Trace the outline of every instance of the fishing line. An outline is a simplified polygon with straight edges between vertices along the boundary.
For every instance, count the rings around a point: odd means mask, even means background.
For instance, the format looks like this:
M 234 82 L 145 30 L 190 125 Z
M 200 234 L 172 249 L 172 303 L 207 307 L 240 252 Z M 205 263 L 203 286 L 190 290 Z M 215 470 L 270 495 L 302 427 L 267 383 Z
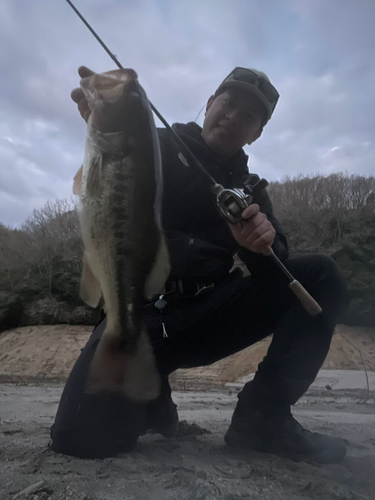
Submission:
M 194 123 L 196 123 L 199 117 L 206 105 L 206 102 L 199 111 L 194 121 L 196 122 Z

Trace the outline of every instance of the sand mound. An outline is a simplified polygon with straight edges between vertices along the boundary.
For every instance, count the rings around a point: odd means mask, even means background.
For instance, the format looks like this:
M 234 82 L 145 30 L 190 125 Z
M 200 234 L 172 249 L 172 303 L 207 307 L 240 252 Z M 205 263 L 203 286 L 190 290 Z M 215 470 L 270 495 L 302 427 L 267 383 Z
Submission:
M 26 327 L 5 331 L 0 336 L 0 381 L 33 380 L 64 380 L 68 375 L 75 361 L 90 335 L 92 328 L 87 326 L 55 325 Z M 264 357 L 271 339 L 266 339 L 236 354 L 207 367 L 203 367 L 187 370 L 179 370 L 171 376 L 172 385 L 188 389 L 208 385 L 221 386 L 228 382 L 233 382 L 246 375 L 255 371 L 258 364 Z M 360 327 L 351 327 L 339 325 L 336 330 L 332 343 L 330 352 L 323 367 L 327 369 L 344 369 L 363 370 L 362 356 L 368 370 L 375 370 L 375 329 Z
M 271 336 L 242 351 L 207 367 L 201 367 L 188 370 L 178 370 L 170 379 L 179 385 L 184 383 L 188 388 L 188 384 L 200 385 L 200 380 L 203 385 L 209 381 L 213 385 L 220 386 L 228 382 L 234 382 L 248 374 L 255 372 L 259 363 L 266 354 L 271 340 Z M 375 371 L 375 329 L 363 327 L 351 327 L 344 325 L 337 325 L 329 353 L 322 368 L 329 370 L 363 370 L 362 356 L 367 370 Z
M 67 377 L 82 348 L 88 339 L 93 328 L 89 326 L 63 325 L 43 326 L 24 327 L 5 331 L 0 336 L 0 380 L 9 381 L 20 379 L 29 380 L 61 380 Z

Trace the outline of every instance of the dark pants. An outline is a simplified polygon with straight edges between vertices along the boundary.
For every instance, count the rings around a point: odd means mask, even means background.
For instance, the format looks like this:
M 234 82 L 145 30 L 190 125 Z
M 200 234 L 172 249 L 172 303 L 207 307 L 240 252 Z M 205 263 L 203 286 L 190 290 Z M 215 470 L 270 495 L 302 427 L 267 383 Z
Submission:
M 252 385 L 253 396 L 259 395 L 262 401 L 274 405 L 292 405 L 301 397 L 315 378 L 327 355 L 334 328 L 348 300 L 346 284 L 340 270 L 332 259 L 319 255 L 309 255 L 288 260 L 286 265 L 291 272 L 321 305 L 324 313 L 313 317 L 306 313 L 288 287 L 285 277 L 279 273 L 260 279 L 250 277 L 235 279 L 219 286 L 193 299 L 185 298 L 177 299 L 172 297 L 165 311 L 165 323 L 168 337 L 164 337 L 159 312 L 151 305 L 145 308 L 146 322 L 160 372 L 165 377 L 176 369 L 207 365 L 241 350 L 273 333 L 273 339 L 266 356 L 259 367 Z M 120 394 L 90 395 L 84 392 L 89 365 L 105 327 L 105 319 L 96 328 L 80 355 L 68 379 L 61 398 L 54 425 L 50 431 L 55 451 L 81 456 L 94 457 L 109 456 L 132 448 L 143 429 L 147 405 L 130 401 Z

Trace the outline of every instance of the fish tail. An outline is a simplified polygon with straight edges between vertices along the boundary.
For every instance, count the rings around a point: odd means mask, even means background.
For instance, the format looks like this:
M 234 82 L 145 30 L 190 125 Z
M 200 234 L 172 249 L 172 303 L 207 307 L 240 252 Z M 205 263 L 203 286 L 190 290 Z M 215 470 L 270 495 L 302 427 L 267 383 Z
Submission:
M 124 394 L 135 399 L 147 401 L 155 399 L 159 396 L 161 388 L 161 381 L 159 373 L 157 369 L 153 350 L 148 336 L 145 331 L 141 331 L 134 354 L 129 357 L 127 368 L 122 387 Z
M 87 389 L 89 393 L 95 393 L 103 391 L 108 392 L 120 392 L 130 398 L 140 401 L 149 401 L 155 399 L 159 396 L 161 387 L 160 375 L 157 370 L 153 351 L 147 334 L 143 330 L 136 342 L 134 347 L 131 349 L 125 344 L 116 328 L 112 327 L 106 329 L 96 351 L 90 367 Z

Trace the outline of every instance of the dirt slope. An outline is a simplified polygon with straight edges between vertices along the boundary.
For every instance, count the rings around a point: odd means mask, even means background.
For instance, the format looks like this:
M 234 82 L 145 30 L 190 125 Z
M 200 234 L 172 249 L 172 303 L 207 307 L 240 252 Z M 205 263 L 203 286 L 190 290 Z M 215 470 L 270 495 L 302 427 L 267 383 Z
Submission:
M 188 388 L 189 382 L 199 386 L 201 381 L 208 381 L 213 385 L 221 386 L 228 382 L 233 382 L 244 376 L 256 371 L 258 364 L 266 354 L 271 338 L 270 337 L 236 354 L 207 367 L 201 367 L 188 370 L 179 370 L 171 376 L 171 381 Z M 360 327 L 350 327 L 340 324 L 335 331 L 329 353 L 322 368 L 329 370 L 363 370 L 362 356 L 367 369 L 373 371 L 375 370 L 375 329 Z
M 74 363 L 92 331 L 92 327 L 65 325 L 41 326 L 19 328 L 3 332 L 0 336 L 0 380 L 4 381 L 25 380 L 64 380 L 68 375 Z M 271 339 L 267 339 L 236 354 L 218 362 L 210 366 L 187 370 L 179 370 L 171 376 L 171 382 L 175 385 L 188 389 L 192 386 L 211 385 L 221 386 L 227 382 L 233 382 L 246 375 L 255 371 L 258 363 L 263 359 Z M 329 354 L 323 368 L 328 369 L 343 369 L 362 370 L 363 366 L 359 349 L 366 364 L 367 369 L 375 371 L 375 329 L 360 327 L 350 327 L 339 325 L 336 330 Z
M 91 326 L 59 325 L 52 326 L 29 326 L 3 332 L 0 336 L 0 379 L 9 381 L 18 379 L 51 380 L 55 379 L 60 380 L 67 377 L 82 348 L 85 344 L 92 330 Z

